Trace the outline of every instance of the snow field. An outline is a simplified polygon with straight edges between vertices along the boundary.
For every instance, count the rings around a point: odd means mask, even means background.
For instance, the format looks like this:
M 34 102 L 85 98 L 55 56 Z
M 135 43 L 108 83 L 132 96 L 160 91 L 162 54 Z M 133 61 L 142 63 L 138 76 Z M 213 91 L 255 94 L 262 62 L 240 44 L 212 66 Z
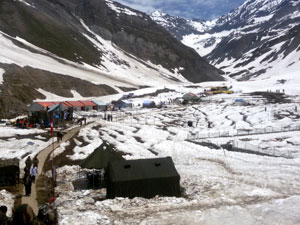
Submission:
M 86 112 L 76 117 L 86 116 L 91 123 L 82 129 L 75 139 L 76 146 L 69 158 L 73 160 L 84 159 L 104 141 L 113 144 L 118 151 L 123 151 L 125 159 L 149 158 L 171 156 L 180 175 L 183 194 L 182 198 L 166 197 L 156 197 L 152 199 L 134 198 L 135 199 L 119 198 L 108 200 L 103 200 L 106 194 L 105 189 L 76 191 L 71 183 L 75 178 L 80 170 L 79 166 L 65 166 L 58 169 L 57 186 L 56 191 L 59 195 L 56 201 L 59 215 L 59 224 L 193 224 L 224 224 L 224 220 L 229 224 L 271 224 L 274 218 L 282 224 L 296 224 L 300 222 L 297 210 L 300 205 L 300 176 L 299 131 L 228 137 L 211 138 L 198 140 L 194 143 L 187 139 L 194 133 L 207 133 L 222 130 L 252 129 L 263 127 L 290 126 L 298 123 L 299 113 L 295 111 L 295 103 L 270 104 L 260 97 L 239 93 L 231 95 L 218 95 L 205 97 L 199 104 L 185 106 L 167 105 L 167 108 L 157 109 L 138 109 L 122 112 L 113 112 L 114 122 L 103 121 L 103 113 Z M 240 141 L 265 148 L 273 145 L 280 146 L 282 152 L 289 148 L 295 147 L 291 158 L 266 156 L 229 151 L 201 144 L 201 142 L 211 143 L 219 146 L 234 141 Z M 203 88 L 196 88 L 192 89 L 179 87 L 172 92 L 152 98 L 158 101 L 163 101 L 182 93 L 192 91 L 201 91 L 211 84 L 203 84 Z M 7 145 L 16 141 L 13 137 L 19 130 L 2 126 L 0 130 L 11 129 L 11 135 L 1 136 L 0 141 Z M 245 98 L 250 106 L 233 105 L 235 98 Z M 71 142 L 66 142 L 56 150 L 54 154 L 61 154 Z M 22 154 L 33 152 L 34 146 L 29 145 Z M 42 140 L 42 131 L 37 133 L 34 142 Z M 194 127 L 187 127 L 187 121 L 193 121 Z M 212 128 L 207 128 L 208 121 L 212 122 Z M 2 145 L 0 152 L 8 152 Z M 148 98 L 144 97 L 134 101 L 141 101 Z M 24 144 L 29 141 L 24 137 Z M 10 205 L 12 200 L 6 200 Z M 143 94 L 148 91 L 143 90 Z
M 278 221 L 282 224 L 296 224 L 299 220 L 299 216 L 295 216 L 300 202 L 298 186 L 300 182 L 299 154 L 295 154 L 293 159 L 270 157 L 213 149 L 190 142 L 186 140 L 187 135 L 197 129 L 206 129 L 207 119 L 213 122 L 213 126 L 229 129 L 235 129 L 235 125 L 242 121 L 246 116 L 246 122 L 241 123 L 242 128 L 252 128 L 263 124 L 264 118 L 269 113 L 264 111 L 264 105 L 254 99 L 248 100 L 258 104 L 249 106 L 232 106 L 232 99 L 224 94 L 207 99 L 198 105 L 189 106 L 184 109 L 180 107 L 149 112 L 135 117 L 135 122 L 123 120 L 117 122 L 97 121 L 102 127 L 96 126 L 85 129 L 96 129 L 103 140 L 107 141 L 115 145 L 118 150 L 124 152 L 126 159 L 149 158 L 171 156 L 181 177 L 181 185 L 183 189 L 184 197 L 180 198 L 159 197 L 151 199 L 136 198 L 132 199 L 120 198 L 111 200 L 97 201 L 97 196 L 105 197 L 105 190 L 94 191 L 90 189 L 88 196 L 83 196 L 86 191 L 72 191 L 72 187 L 66 183 L 61 187 L 70 187 L 59 191 L 60 195 L 59 202 L 64 205 L 59 208 L 62 225 L 77 221 L 76 224 L 84 224 L 84 218 L 88 213 L 99 215 L 91 218 L 95 224 L 171 224 L 199 224 L 199 220 L 206 224 L 225 224 L 220 218 L 225 217 L 228 224 L 268 224 L 279 215 Z M 292 110 L 293 103 L 275 105 L 272 114 L 277 111 L 277 106 L 287 118 L 285 122 L 291 124 L 296 122 L 288 112 Z M 274 141 L 274 134 L 267 135 L 247 136 L 241 137 L 252 139 L 257 143 L 262 142 L 270 143 Z M 276 133 L 276 136 L 296 140 L 294 144 L 297 143 L 299 132 Z M 188 119 L 197 120 L 199 116 L 204 117 L 199 120 L 198 127 L 192 128 L 187 127 L 186 123 Z M 155 117 L 159 122 L 145 124 L 144 120 L 147 114 L 148 118 Z M 275 126 L 283 122 L 274 118 L 266 124 Z M 231 138 L 223 139 L 219 138 L 215 140 L 225 143 Z M 73 199 L 66 210 L 64 203 L 69 201 Z M 276 137 L 276 144 L 281 143 L 281 139 Z M 291 211 L 287 211 L 283 207 L 290 207 Z

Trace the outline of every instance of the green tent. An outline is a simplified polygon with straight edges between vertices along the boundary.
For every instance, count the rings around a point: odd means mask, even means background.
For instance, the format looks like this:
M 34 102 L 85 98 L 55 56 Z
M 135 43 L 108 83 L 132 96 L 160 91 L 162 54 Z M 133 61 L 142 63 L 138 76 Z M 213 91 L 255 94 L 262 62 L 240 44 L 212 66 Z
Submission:
M 151 198 L 157 195 L 164 196 L 180 196 L 180 177 L 174 165 L 173 161 L 171 157 L 167 157 L 165 158 L 142 159 L 136 160 L 114 161 L 109 164 L 108 171 L 107 198 L 122 197 L 127 197 L 131 198 L 138 197 Z
M 80 165 L 82 168 L 95 169 L 106 169 L 108 166 L 109 162 L 110 162 L 118 160 L 124 160 L 121 154 L 121 153 L 118 152 L 114 150 L 112 145 L 108 145 L 105 141 L 104 143 L 100 145 L 97 149 L 94 150 L 94 152 L 81 162 Z
M 19 172 L 20 174 L 19 167 L 19 159 L 15 158 L 11 158 L 13 159 L 1 159 L 0 162 L 0 186 L 9 186 L 16 185 L 16 182 L 19 182 Z

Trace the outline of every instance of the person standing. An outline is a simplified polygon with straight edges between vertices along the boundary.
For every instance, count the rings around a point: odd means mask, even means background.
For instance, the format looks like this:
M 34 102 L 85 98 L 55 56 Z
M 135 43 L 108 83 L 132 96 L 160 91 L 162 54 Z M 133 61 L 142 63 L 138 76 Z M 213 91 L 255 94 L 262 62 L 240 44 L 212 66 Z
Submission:
M 25 164 L 28 169 L 29 170 L 30 170 L 32 163 L 31 157 L 29 156 L 28 156 L 25 162 Z
M 57 142 L 60 143 L 58 142 L 62 141 L 63 135 L 62 131 L 58 131 L 57 134 Z
M 37 167 L 35 166 L 33 166 L 30 170 L 30 174 L 32 181 L 33 184 L 35 181 L 35 179 L 38 173 Z
M 37 167 L 38 169 L 38 165 L 39 161 L 37 157 L 37 155 L 33 158 L 32 163 L 33 167 Z
M 31 192 L 32 179 L 31 178 L 30 173 L 26 171 L 24 177 L 23 176 L 23 181 L 25 188 L 25 192 L 26 196 L 30 196 Z

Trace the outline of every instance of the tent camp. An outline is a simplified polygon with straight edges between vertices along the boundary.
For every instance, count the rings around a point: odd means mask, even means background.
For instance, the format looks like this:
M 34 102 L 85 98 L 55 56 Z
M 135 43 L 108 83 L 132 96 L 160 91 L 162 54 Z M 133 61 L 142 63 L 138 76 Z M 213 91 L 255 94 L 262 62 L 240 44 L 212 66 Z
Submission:
M 15 158 L 11 159 L 0 160 L 0 186 L 7 186 L 16 185 L 16 181 L 17 183 L 19 180 L 19 159 Z
M 180 177 L 174 165 L 171 157 L 164 158 L 142 159 L 136 160 L 114 161 L 109 164 L 107 177 L 108 175 L 107 194 L 107 198 L 122 197 L 130 197 L 128 198 L 138 197 L 151 198 L 157 195 L 166 196 L 180 196 Z

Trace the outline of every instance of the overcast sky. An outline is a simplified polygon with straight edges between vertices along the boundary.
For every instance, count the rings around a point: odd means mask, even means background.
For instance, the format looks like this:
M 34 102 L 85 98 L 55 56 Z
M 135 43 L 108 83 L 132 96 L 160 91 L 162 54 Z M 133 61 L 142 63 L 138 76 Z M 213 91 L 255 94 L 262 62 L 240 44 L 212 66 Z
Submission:
M 178 16 L 186 18 L 196 18 L 200 19 L 209 20 L 217 18 L 227 13 L 241 5 L 246 0 L 113 0 L 122 4 L 141 11 L 145 12 L 149 14 L 155 10 L 159 10 L 173 16 Z

